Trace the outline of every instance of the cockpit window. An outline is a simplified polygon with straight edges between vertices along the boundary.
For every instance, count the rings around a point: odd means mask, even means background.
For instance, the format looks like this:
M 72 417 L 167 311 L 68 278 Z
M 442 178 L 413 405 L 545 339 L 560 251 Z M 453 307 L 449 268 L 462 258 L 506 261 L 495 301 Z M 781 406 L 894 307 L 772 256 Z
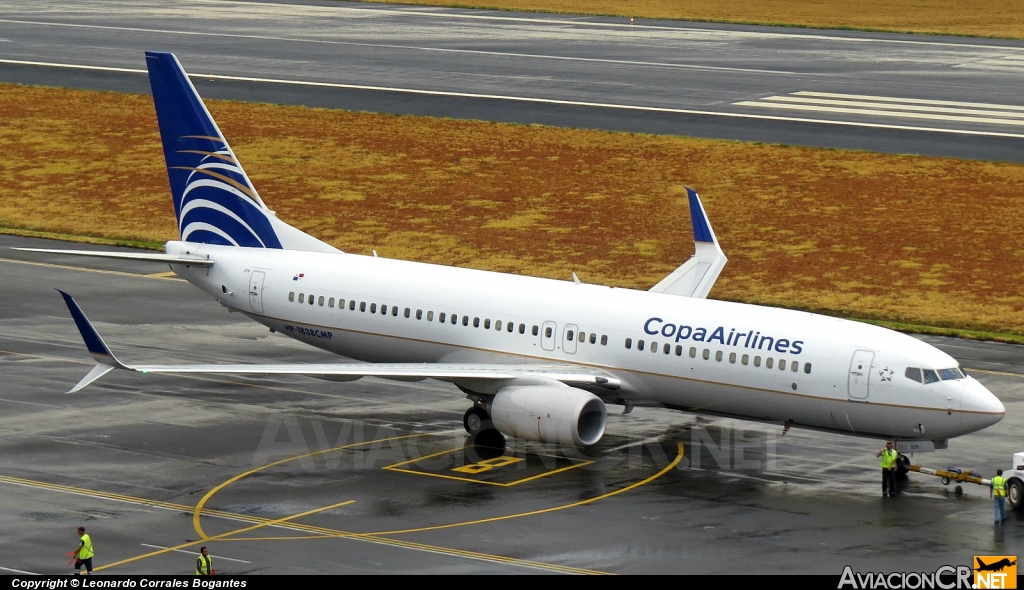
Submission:
M 943 381 L 950 380 L 956 380 L 965 378 L 964 373 L 957 367 L 952 368 L 942 369 L 938 371 L 939 375 Z
M 938 382 L 939 378 L 935 371 L 928 369 L 923 369 L 924 379 L 924 383 L 927 384 Z
M 917 382 L 922 383 L 922 377 L 920 368 L 915 368 L 911 367 L 906 369 L 905 374 L 906 377 Z

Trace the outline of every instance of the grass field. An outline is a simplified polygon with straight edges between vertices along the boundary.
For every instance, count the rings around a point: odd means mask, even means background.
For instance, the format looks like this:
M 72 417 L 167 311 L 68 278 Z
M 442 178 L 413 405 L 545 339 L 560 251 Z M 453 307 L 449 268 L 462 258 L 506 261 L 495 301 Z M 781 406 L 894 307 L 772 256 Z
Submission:
M 951 0 L 906 0 L 898 2 L 881 0 L 556 0 L 397 0 L 395 4 L 405 4 L 585 14 L 630 17 L 779 25 L 824 28 L 839 28 L 1011 38 L 1024 38 L 1024 8 L 1019 0 L 976 0 L 968 3 Z
M 730 261 L 710 296 L 717 298 L 772 304 L 931 326 L 949 326 L 1024 335 L 1023 201 L 1024 166 L 1017 165 L 708 140 L 208 101 L 210 108 L 266 202 L 283 219 L 347 251 L 425 261 L 567 279 L 575 270 L 583 281 L 647 289 L 690 256 L 693 248 L 684 184 L 697 188 Z M 146 96 L 0 85 L 0 227 L 148 243 L 177 238 L 153 106 Z

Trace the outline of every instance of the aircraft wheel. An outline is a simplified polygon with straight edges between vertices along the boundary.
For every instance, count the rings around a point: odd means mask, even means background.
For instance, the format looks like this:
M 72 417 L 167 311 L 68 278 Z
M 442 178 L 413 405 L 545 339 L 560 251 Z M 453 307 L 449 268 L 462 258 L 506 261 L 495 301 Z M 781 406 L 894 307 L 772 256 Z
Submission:
M 901 454 L 897 456 L 896 465 L 896 477 L 903 480 L 908 478 L 910 459 L 905 455 Z
M 463 423 L 468 434 L 472 435 L 476 435 L 484 431 L 493 429 L 488 413 L 480 407 L 475 406 L 468 409 L 464 415 Z
M 1008 495 L 1009 502 L 1012 508 L 1017 511 L 1024 511 L 1024 482 L 1015 478 L 1010 480 L 1009 484 Z

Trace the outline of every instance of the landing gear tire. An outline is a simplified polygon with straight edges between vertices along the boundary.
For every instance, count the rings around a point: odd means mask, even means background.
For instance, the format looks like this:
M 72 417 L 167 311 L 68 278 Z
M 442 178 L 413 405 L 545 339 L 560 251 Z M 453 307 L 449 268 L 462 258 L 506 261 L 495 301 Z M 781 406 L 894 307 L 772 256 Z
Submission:
M 1024 510 L 1024 482 L 1015 478 L 1010 480 L 1008 488 L 1008 499 L 1012 509 L 1019 512 Z
M 470 445 L 502 450 L 504 449 L 505 441 L 504 436 L 496 429 L 495 429 L 488 413 L 480 407 L 474 406 L 466 411 L 464 415 L 464 426 L 467 432 L 470 436 Z
M 465 412 L 463 420 L 464 426 L 468 434 L 475 436 L 486 430 L 493 429 L 491 425 L 489 414 L 482 408 L 475 406 L 470 408 Z
M 896 478 L 902 481 L 908 479 L 910 460 L 906 455 L 901 454 L 897 456 L 896 465 Z

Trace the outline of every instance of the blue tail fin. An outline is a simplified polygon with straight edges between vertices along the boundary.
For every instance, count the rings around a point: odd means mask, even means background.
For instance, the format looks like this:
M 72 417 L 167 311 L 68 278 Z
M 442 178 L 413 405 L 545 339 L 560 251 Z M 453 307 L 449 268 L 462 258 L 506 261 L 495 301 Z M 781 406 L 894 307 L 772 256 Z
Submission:
M 181 241 L 244 247 L 329 251 L 336 249 L 279 221 L 263 202 L 175 56 L 171 53 L 146 52 L 147 64 Z

